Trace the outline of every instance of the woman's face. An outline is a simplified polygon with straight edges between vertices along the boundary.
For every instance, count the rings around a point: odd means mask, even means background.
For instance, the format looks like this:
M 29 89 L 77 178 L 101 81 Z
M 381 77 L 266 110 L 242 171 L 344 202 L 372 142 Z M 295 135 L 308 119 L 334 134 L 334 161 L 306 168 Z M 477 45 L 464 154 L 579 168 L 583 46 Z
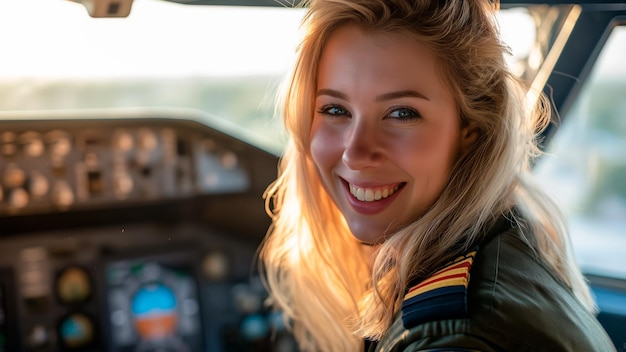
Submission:
M 421 216 L 436 201 L 449 177 L 452 166 L 470 134 L 460 127 L 459 117 L 452 93 L 442 82 L 435 64 L 435 57 L 429 49 L 398 34 L 366 34 L 358 26 L 348 25 L 337 29 L 331 36 L 323 51 L 319 67 L 314 117 L 311 134 L 311 156 L 325 189 L 343 214 L 354 236 L 364 243 L 375 243 Z

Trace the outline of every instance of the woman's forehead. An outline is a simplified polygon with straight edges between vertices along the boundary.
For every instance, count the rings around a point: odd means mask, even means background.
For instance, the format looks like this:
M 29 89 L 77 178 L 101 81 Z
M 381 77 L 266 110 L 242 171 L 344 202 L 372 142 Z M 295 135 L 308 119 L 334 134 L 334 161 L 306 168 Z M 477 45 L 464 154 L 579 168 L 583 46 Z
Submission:
M 319 89 L 331 88 L 339 91 L 352 92 L 368 91 L 377 95 L 399 90 L 415 90 L 422 91 L 425 96 L 449 95 L 437 68 L 437 61 L 433 52 L 416 41 L 406 36 L 393 32 L 369 32 L 356 25 L 348 25 L 335 30 L 324 48 L 318 69 L 317 84 Z

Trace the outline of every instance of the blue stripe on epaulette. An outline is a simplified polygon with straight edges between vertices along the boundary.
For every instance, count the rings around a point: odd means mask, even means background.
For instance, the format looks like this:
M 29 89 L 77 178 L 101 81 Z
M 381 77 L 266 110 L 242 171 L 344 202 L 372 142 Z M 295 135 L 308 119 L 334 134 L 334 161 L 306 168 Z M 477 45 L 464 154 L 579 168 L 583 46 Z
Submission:
M 435 291 L 432 291 L 432 297 L 412 304 L 410 303 L 402 305 L 402 318 L 404 327 L 407 329 L 423 323 L 431 321 L 458 318 L 464 316 L 467 312 L 466 299 L 466 295 L 465 291 L 459 292 L 439 294 Z
M 470 264 L 464 271 L 467 276 L 467 281 L 464 285 L 452 280 L 449 286 L 438 287 L 435 281 L 428 282 L 428 278 L 414 287 L 423 292 L 417 294 L 413 293 L 414 296 L 408 295 L 402 303 L 402 319 L 404 327 L 408 329 L 427 322 L 466 317 L 468 312 L 467 303 L 467 284 L 469 281 Z M 443 274 L 444 276 L 446 270 L 451 270 L 459 263 L 469 258 L 473 261 L 476 252 L 470 252 L 465 256 L 461 257 L 445 266 L 443 269 L 439 270 L 435 276 Z M 445 277 L 441 282 L 447 283 Z M 432 290 L 428 286 L 433 286 Z M 416 290 L 412 292 L 420 292 Z

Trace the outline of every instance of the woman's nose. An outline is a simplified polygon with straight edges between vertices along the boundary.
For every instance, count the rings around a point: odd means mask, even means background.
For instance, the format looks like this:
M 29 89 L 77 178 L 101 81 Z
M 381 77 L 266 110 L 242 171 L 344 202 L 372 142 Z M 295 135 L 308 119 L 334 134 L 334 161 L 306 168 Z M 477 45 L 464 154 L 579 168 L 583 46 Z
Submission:
M 346 135 L 344 142 L 344 149 L 342 157 L 343 163 L 351 169 L 358 170 L 365 168 L 378 166 L 382 163 L 384 156 L 384 150 L 381 135 L 381 131 L 373 124 L 365 122 L 360 122 L 354 118 L 349 130 Z

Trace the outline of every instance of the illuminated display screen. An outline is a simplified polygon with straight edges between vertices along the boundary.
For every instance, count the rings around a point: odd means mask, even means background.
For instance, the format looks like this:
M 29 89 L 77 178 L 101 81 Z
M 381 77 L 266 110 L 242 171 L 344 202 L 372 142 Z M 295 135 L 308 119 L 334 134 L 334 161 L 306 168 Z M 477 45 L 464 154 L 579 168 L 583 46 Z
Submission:
M 56 294 L 60 302 L 67 305 L 78 304 L 85 303 L 91 296 L 92 285 L 90 281 L 89 275 L 85 269 L 75 266 L 70 266 L 62 271 L 55 282 Z
M 202 333 L 196 283 L 193 275 L 186 268 L 159 263 L 153 260 L 145 261 L 130 260 L 113 263 L 107 267 L 108 303 L 112 351 L 186 351 L 192 352 L 202 350 Z
M 72 313 L 61 320 L 58 330 L 59 341 L 63 347 L 67 350 L 85 349 L 89 347 L 92 347 L 95 342 L 95 336 L 96 334 L 94 324 L 92 318 L 82 313 Z

